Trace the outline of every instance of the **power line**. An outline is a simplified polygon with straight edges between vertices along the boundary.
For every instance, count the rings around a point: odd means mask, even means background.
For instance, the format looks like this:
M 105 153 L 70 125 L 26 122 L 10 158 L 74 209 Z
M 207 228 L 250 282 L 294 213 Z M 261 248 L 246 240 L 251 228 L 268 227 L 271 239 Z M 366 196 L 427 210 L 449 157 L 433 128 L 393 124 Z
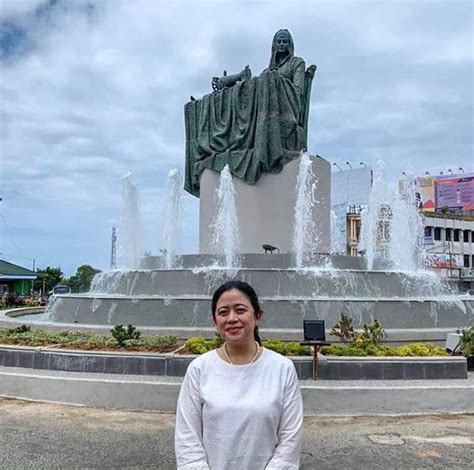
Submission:
M 18 252 L 21 256 L 25 256 L 19 248 L 13 236 L 5 219 L 3 215 L 3 214 L 0 213 L 0 216 L 2 220 L 11 239 L 14 245 Z
M 4 256 L 7 256 L 13 258 L 17 258 L 31 261 L 33 259 L 30 255 L 30 257 L 26 256 L 20 256 L 16 254 L 6 252 L 2 251 L 1 250 L 0 254 Z

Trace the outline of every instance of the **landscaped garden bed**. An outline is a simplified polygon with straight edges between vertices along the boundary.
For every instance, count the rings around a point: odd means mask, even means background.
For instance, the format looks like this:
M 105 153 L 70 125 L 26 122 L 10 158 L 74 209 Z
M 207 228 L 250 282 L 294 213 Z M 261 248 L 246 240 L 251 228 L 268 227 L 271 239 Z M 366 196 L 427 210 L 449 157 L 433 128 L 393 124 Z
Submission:
M 390 357 L 411 357 L 446 356 L 450 355 L 441 347 L 437 347 L 430 343 L 411 343 L 402 346 L 394 347 L 383 345 L 372 345 L 360 346 L 339 344 L 323 347 L 321 351 L 323 355 L 332 356 L 365 357 L 367 356 Z M 298 342 L 286 342 L 275 339 L 263 340 L 263 346 L 267 348 L 286 356 L 310 356 L 311 354 L 309 347 L 300 345 Z M 207 339 L 200 337 L 188 338 L 184 346 L 179 352 L 182 354 L 202 354 L 220 346 L 221 342 L 219 338 Z
M 189 364 L 195 356 L 217 348 L 222 344 L 222 339 L 216 335 L 212 340 L 198 337 L 189 338 L 184 344 L 178 344 L 176 336 L 144 336 L 133 326 L 117 325 L 106 335 L 74 331 L 52 332 L 23 326 L 10 329 L 0 329 L 0 365 L 73 372 L 89 372 L 122 374 L 183 376 Z M 444 349 L 423 343 L 416 343 L 393 347 L 381 344 L 384 334 L 379 323 L 375 321 L 371 324 L 365 324 L 363 331 L 355 332 L 348 322 L 341 331 L 336 324 L 331 333 L 342 340 L 342 344 L 335 344 L 323 348 L 323 354 L 327 356 L 327 361 L 320 361 L 319 378 L 329 380 L 399 379 L 446 379 L 467 377 L 465 358 L 448 356 Z M 309 347 L 301 345 L 297 342 L 285 342 L 274 339 L 263 340 L 263 346 L 291 358 L 301 380 L 312 377 L 312 360 Z
M 122 336 L 104 335 L 85 332 L 71 331 L 48 331 L 39 329 L 31 330 L 25 326 L 12 329 L 0 329 L 0 344 L 37 347 L 48 347 L 62 349 L 144 352 L 154 352 L 159 353 L 172 352 L 179 349 L 178 354 L 201 354 L 219 347 L 222 343 L 220 338 L 207 339 L 200 337 L 189 338 L 183 345 L 179 345 L 175 336 L 141 336 L 136 330 L 131 332 L 130 337 L 135 333 L 136 337 L 128 338 L 126 330 Z M 349 345 L 333 344 L 322 349 L 323 354 L 329 356 L 354 356 L 359 357 L 370 356 L 411 357 L 444 356 L 448 355 L 444 349 L 428 343 L 413 343 L 402 346 L 392 347 L 383 345 L 360 347 Z M 263 340 L 264 347 L 286 356 L 311 356 L 310 347 L 302 346 L 297 342 L 286 342 L 274 339 Z
M 45 347 L 66 349 L 89 350 L 144 352 L 152 352 L 161 353 L 173 351 L 178 347 L 176 336 L 143 336 L 133 328 L 118 326 L 108 335 L 103 335 L 85 332 L 73 331 L 49 331 L 38 329 L 30 329 L 26 324 L 19 327 L 11 329 L 0 329 L 0 344 L 36 347 Z

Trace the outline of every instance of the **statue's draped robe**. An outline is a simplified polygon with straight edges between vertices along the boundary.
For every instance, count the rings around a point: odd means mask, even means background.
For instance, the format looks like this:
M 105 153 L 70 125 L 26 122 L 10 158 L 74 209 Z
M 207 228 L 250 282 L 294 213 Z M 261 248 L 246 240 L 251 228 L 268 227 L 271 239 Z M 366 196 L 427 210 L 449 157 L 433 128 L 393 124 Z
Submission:
M 305 135 L 301 119 L 305 74 L 305 64 L 302 58 L 292 56 L 275 70 L 266 70 L 259 76 L 205 96 L 201 100 L 191 101 L 185 105 L 186 147 L 185 190 L 199 197 L 199 178 L 205 168 L 221 171 L 227 163 L 232 174 L 250 184 L 256 183 L 263 172 L 279 173 L 287 162 L 298 157 L 301 150 L 306 148 Z

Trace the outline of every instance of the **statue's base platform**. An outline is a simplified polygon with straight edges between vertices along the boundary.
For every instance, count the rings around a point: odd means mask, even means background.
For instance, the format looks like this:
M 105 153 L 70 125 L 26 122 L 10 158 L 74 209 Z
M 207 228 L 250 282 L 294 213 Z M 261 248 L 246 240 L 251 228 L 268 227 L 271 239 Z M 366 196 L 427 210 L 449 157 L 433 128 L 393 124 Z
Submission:
M 277 174 L 263 174 L 258 182 L 254 185 L 250 185 L 237 178 L 233 178 L 236 192 L 237 219 L 240 238 L 239 253 L 263 253 L 262 245 L 270 245 L 278 248 L 281 254 L 293 251 L 292 240 L 295 223 L 296 186 L 299 169 L 299 158 L 286 164 L 281 172 Z M 318 156 L 312 156 L 313 172 L 317 179 L 315 198 L 317 202 L 314 206 L 312 217 L 317 228 L 315 251 L 321 253 L 328 253 L 330 246 L 330 193 L 331 167 L 329 162 Z M 205 170 L 201 176 L 200 185 L 199 250 L 201 254 L 215 254 L 215 249 L 212 245 L 212 234 L 211 228 L 217 209 L 217 199 L 215 195 L 219 184 L 219 173 L 211 170 Z

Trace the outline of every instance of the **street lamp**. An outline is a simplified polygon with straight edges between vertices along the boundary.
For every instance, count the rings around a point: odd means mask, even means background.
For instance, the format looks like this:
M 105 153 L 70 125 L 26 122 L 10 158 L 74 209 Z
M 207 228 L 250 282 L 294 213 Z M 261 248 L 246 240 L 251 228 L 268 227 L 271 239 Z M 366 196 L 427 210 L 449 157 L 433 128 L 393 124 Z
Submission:
M 465 173 L 464 169 L 460 166 L 458 169 L 458 171 L 463 171 L 461 172 Z
M 360 165 L 366 167 L 368 166 L 363 162 L 360 162 Z
M 453 173 L 453 171 L 449 168 L 447 171 L 451 173 L 452 175 Z
M 337 167 L 340 171 L 343 171 L 341 167 L 335 162 L 333 162 L 333 165 Z
M 346 165 L 348 165 L 350 169 L 354 169 L 353 168 L 349 161 L 346 161 Z
M 426 170 L 425 175 L 430 176 L 431 176 L 430 172 L 428 170 L 427 172 Z

